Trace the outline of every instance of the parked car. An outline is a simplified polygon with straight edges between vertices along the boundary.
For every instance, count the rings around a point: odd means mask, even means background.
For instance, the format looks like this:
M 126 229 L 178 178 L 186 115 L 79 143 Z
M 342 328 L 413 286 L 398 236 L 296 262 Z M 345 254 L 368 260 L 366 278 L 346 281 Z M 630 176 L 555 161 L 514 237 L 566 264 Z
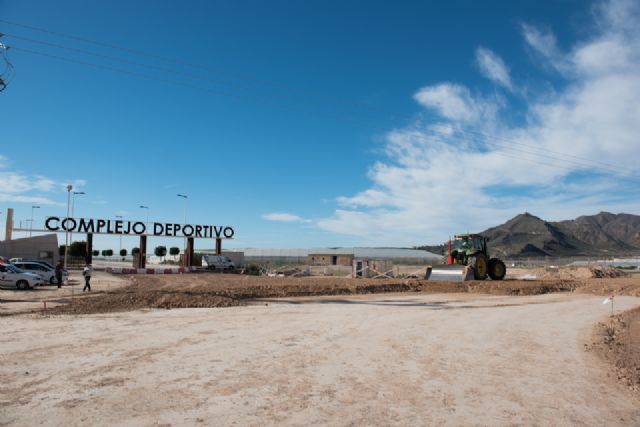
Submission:
M 55 267 L 48 262 L 43 260 L 30 259 L 22 258 L 11 258 L 9 263 L 15 264 L 19 262 L 32 262 L 41 264 L 53 269 Z
M 215 255 L 204 255 L 203 259 L 207 264 L 207 268 L 211 270 L 219 270 L 226 271 L 235 270 L 235 265 L 231 259 L 227 256 Z
M 5 285 L 13 285 L 20 289 L 25 289 L 34 288 L 42 284 L 42 280 L 40 276 L 34 273 L 26 272 L 10 264 L 0 264 L 0 284 Z
M 37 274 L 42 279 L 44 283 L 48 283 L 52 285 L 57 284 L 55 276 L 55 269 L 43 263 L 38 262 L 34 261 L 22 261 L 18 262 L 15 262 L 12 264 L 20 269 L 28 272 Z M 68 272 L 64 269 L 62 278 L 63 282 L 68 281 Z

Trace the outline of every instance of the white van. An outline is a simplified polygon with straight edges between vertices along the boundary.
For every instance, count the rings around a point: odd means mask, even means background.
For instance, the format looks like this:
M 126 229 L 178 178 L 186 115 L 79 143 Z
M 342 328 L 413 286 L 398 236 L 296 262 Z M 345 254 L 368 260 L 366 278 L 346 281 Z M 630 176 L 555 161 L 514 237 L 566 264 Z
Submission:
M 204 255 L 203 258 L 207 265 L 207 268 L 211 270 L 226 271 L 230 271 L 235 270 L 236 266 L 230 258 L 226 256 L 216 255 Z

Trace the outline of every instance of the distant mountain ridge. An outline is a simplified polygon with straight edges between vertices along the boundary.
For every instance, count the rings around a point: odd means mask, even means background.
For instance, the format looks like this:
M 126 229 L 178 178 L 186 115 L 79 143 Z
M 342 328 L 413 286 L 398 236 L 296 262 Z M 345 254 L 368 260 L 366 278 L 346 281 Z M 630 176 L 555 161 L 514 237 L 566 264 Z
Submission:
M 615 214 L 607 212 L 601 212 L 595 215 L 579 217 L 575 219 L 556 222 L 548 222 L 529 213 L 520 214 L 503 224 L 486 230 L 480 233 L 489 238 L 490 255 L 505 258 L 591 256 L 615 256 L 640 254 L 640 216 L 629 214 Z M 442 246 L 426 246 L 425 249 L 442 253 Z

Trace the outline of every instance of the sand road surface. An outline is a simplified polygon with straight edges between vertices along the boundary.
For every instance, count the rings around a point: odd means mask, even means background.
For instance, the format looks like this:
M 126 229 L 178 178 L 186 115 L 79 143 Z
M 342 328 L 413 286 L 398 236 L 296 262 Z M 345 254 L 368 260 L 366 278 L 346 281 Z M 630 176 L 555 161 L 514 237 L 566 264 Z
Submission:
M 571 294 L 512 297 L 459 294 L 388 294 L 261 301 L 252 306 L 215 309 L 154 310 L 93 315 L 46 317 L 36 314 L 3 318 L 0 339 L 0 425 L 118 425 L 139 426 L 162 425 L 536 425 L 640 425 L 640 402 L 609 375 L 609 367 L 584 347 L 596 323 L 607 317 L 609 306 L 603 306 L 601 297 Z M 616 311 L 640 306 L 638 297 L 617 297 Z

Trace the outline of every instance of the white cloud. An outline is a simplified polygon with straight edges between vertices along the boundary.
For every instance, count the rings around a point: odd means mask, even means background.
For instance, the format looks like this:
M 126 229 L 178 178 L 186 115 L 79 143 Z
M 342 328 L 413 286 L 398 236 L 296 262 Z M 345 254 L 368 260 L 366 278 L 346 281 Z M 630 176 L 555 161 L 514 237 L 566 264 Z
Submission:
M 567 60 L 561 53 L 557 45 L 557 41 L 554 34 L 551 31 L 533 26 L 528 24 L 522 24 L 522 30 L 523 36 L 529 47 L 531 47 L 535 53 L 541 56 L 550 65 L 560 71 L 564 70 L 568 67 Z
M 46 197 L 34 196 L 19 195 L 15 194 L 9 194 L 0 192 L 0 202 L 28 203 L 32 204 L 45 205 L 65 205 L 65 203 L 57 202 Z
M 436 110 L 442 117 L 463 122 L 477 122 L 494 114 L 493 106 L 491 103 L 474 97 L 467 87 L 450 83 L 444 83 L 433 86 L 422 87 L 414 96 L 414 99 L 423 106 L 429 108 Z
M 501 58 L 491 50 L 480 47 L 476 49 L 476 60 L 482 74 L 489 79 L 498 84 L 512 91 L 513 91 L 513 87 L 509 71 Z
M 270 213 L 262 215 L 262 218 L 270 221 L 281 222 L 311 222 L 308 220 L 306 220 L 296 215 L 288 213 L 280 213 L 274 212 L 276 213 Z
M 0 201 L 6 202 L 23 203 L 35 203 L 45 205 L 54 205 L 63 204 L 52 199 L 52 197 L 43 195 L 42 193 L 52 193 L 65 191 L 66 184 L 44 176 L 38 175 L 27 175 L 16 171 L 6 170 L 9 164 L 8 158 L 4 155 L 0 155 L 0 184 Z M 79 188 L 86 185 L 86 180 L 79 179 L 72 182 L 75 188 Z
M 397 245 L 443 242 L 447 235 L 460 231 L 479 231 L 502 222 L 519 213 L 528 211 L 550 220 L 564 219 L 605 210 L 640 213 L 639 189 L 629 176 L 634 176 L 640 147 L 640 66 L 640 36 L 635 29 L 640 27 L 640 13 L 629 13 L 631 1 L 618 0 L 606 3 L 598 9 L 600 14 L 591 36 L 565 52 L 560 50 L 552 33 L 525 24 L 522 29 L 524 39 L 537 52 L 541 67 L 550 65 L 564 75 L 566 82 L 551 94 L 529 99 L 524 124 L 515 126 L 505 119 L 510 112 L 504 100 L 485 97 L 462 85 L 448 82 L 419 89 L 414 97 L 422 107 L 436 111 L 441 118 L 424 124 L 424 115 L 411 126 L 391 131 L 386 135 L 385 158 L 372 165 L 369 171 L 371 186 L 354 195 L 338 197 L 339 207 L 332 216 L 317 222 L 322 229 L 358 237 L 363 243 Z M 494 79 L 508 78 L 494 72 Z

